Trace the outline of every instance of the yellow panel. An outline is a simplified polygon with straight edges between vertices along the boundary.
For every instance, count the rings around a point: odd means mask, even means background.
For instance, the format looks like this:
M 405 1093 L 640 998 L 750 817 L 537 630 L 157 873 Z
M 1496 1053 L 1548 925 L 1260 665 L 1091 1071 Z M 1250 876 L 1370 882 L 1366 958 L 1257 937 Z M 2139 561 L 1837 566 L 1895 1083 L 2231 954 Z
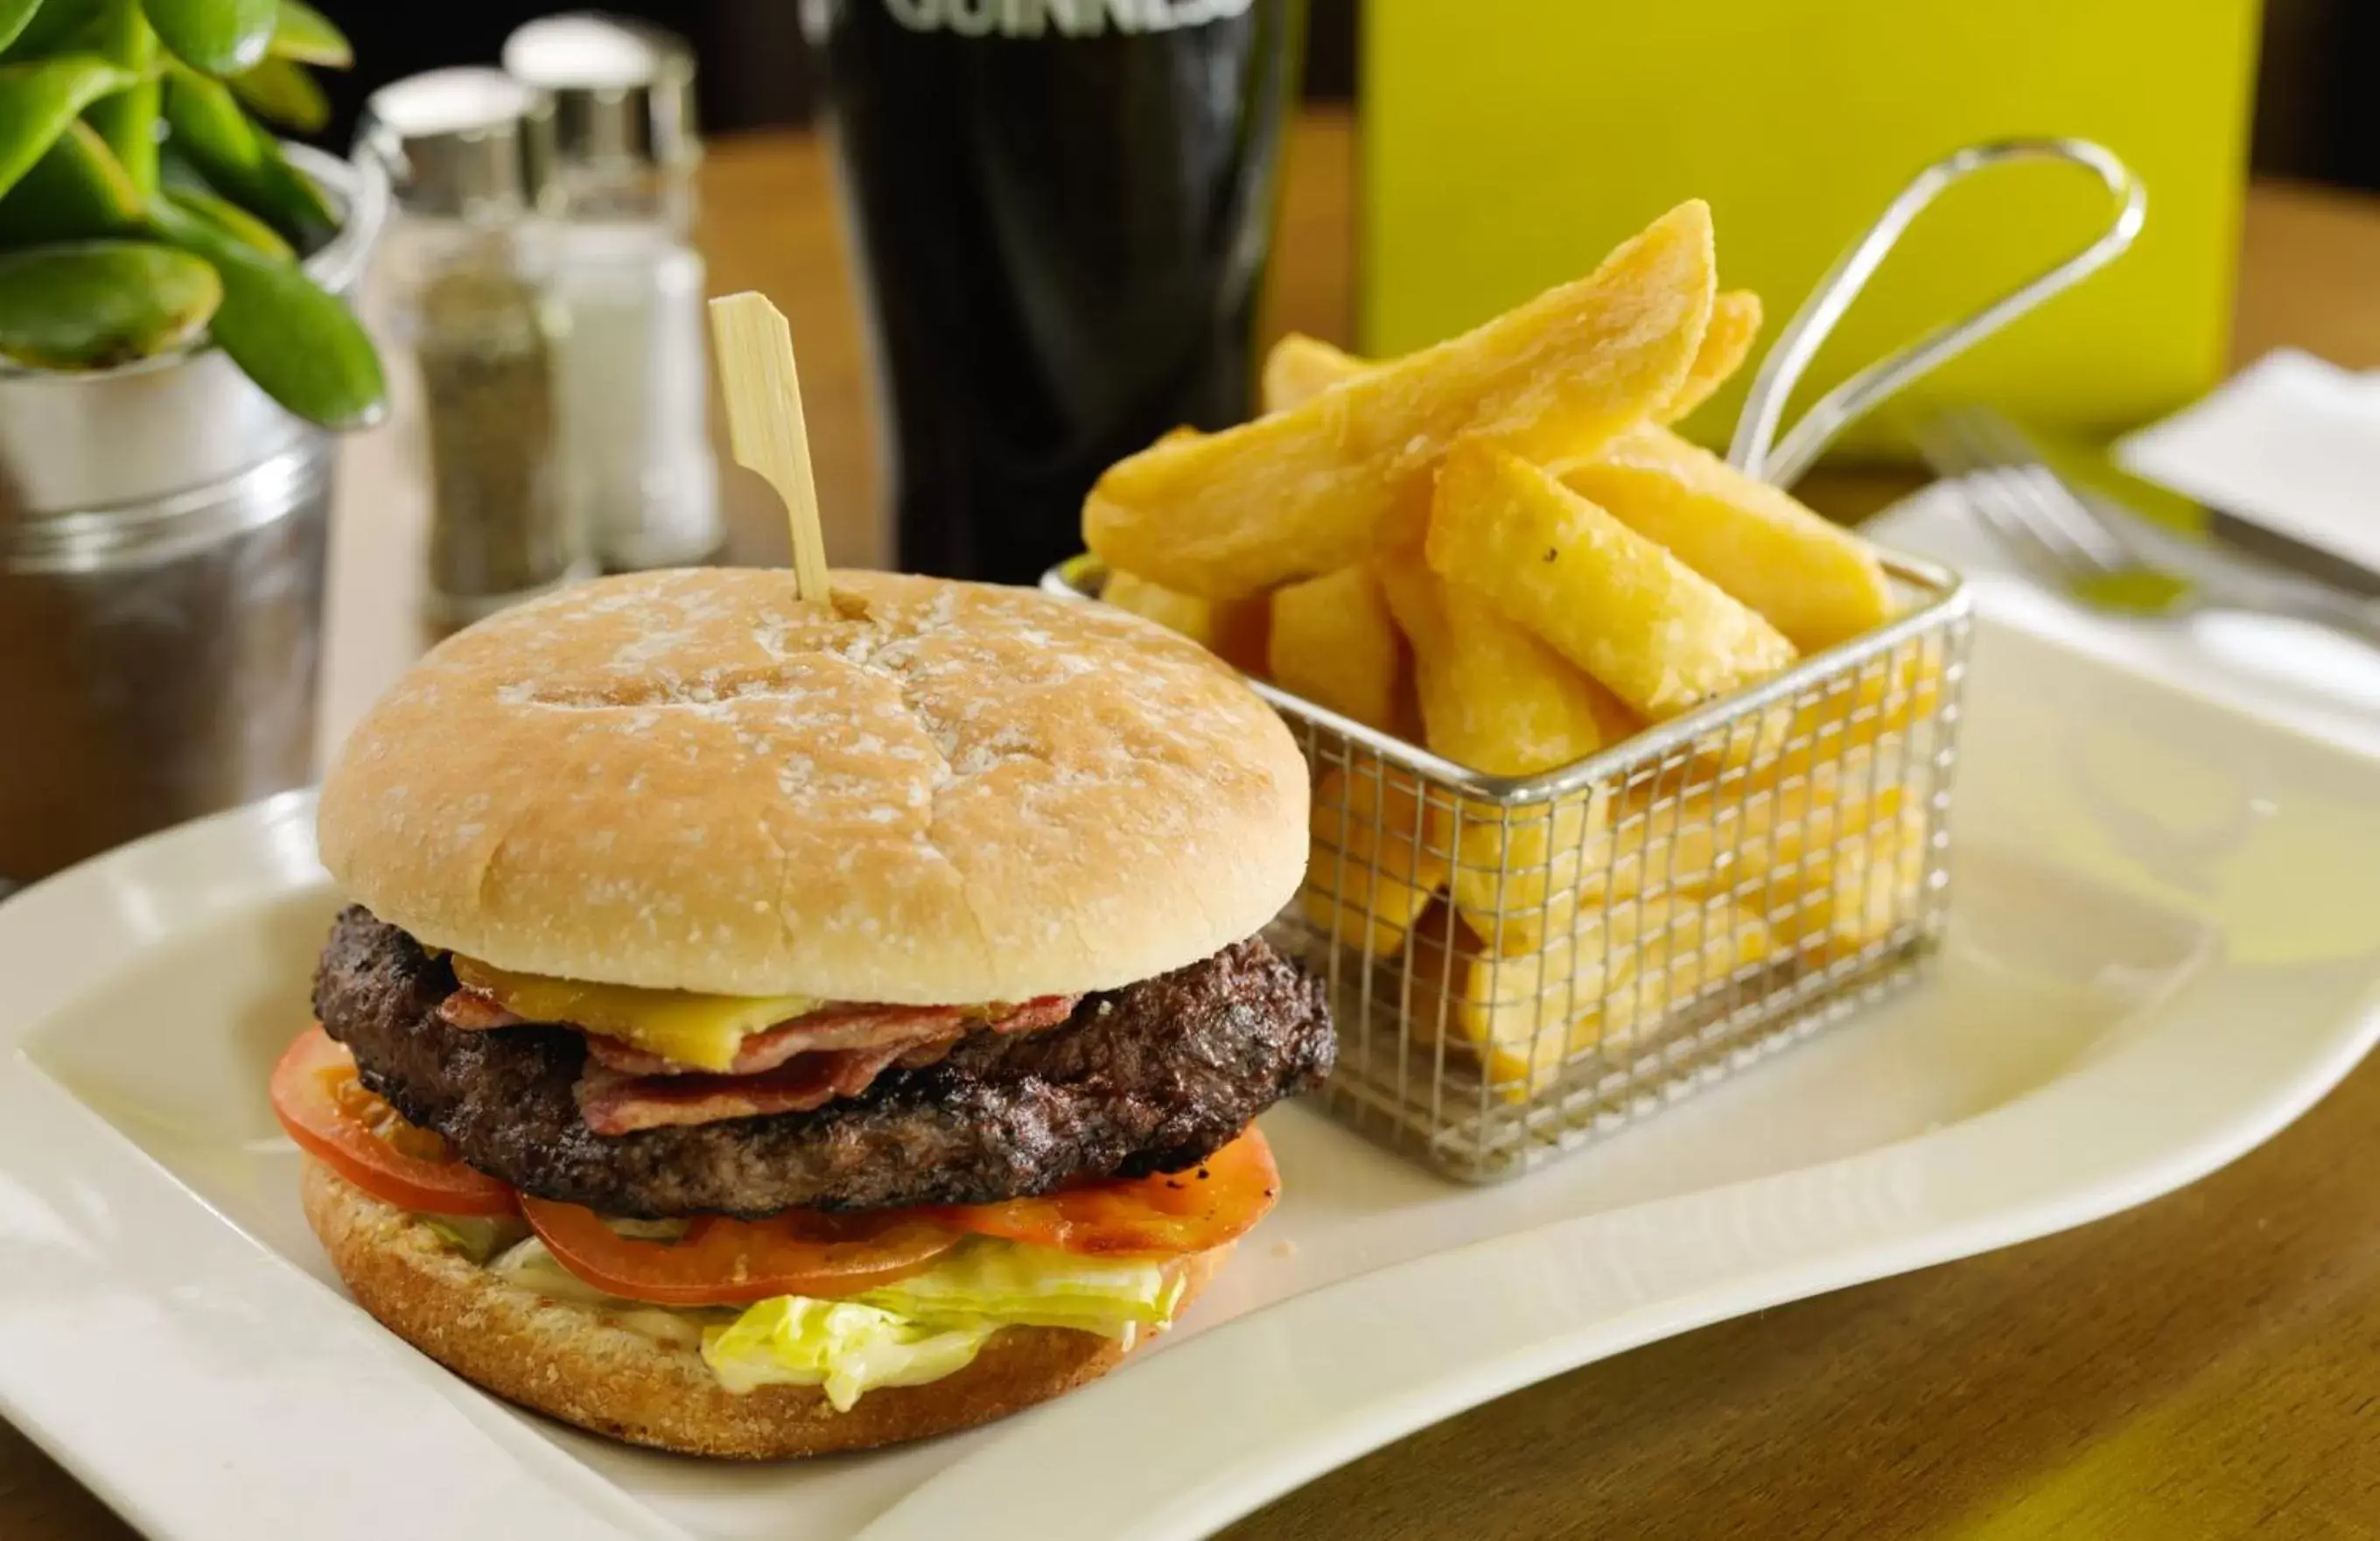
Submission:
M 2098 432 L 2167 412 L 2213 383 L 2225 359 L 2259 6 L 2255 0 L 2006 0 L 1958 5 L 1890 0 L 1679 0 L 1649 6 L 1506 0 L 1486 7 L 1418 0 L 1374 0 L 1364 18 L 1361 346 L 1371 354 L 1397 355 L 1457 333 L 1555 283 L 1589 271 L 1609 248 L 1683 197 L 1707 198 L 1717 216 L 1720 283 L 1764 296 L 1775 332 L 1841 249 L 1919 165 L 1964 142 L 2013 134 L 2069 133 L 2104 141 L 2140 171 L 2150 192 L 2147 233 L 2119 264 L 1935 377 L 1926 396 L 1985 396 L 2045 419 Z M 1819 360 L 1818 387 L 2027 274 L 2090 231 L 2106 201 L 2093 178 L 2074 167 L 2027 165 L 2000 169 L 1953 190 L 1933 208 Z M 1704 443 L 1722 440 L 1741 401 L 1749 370 L 1686 425 Z M 1869 451 L 1890 442 L 1872 431 L 1854 442 Z

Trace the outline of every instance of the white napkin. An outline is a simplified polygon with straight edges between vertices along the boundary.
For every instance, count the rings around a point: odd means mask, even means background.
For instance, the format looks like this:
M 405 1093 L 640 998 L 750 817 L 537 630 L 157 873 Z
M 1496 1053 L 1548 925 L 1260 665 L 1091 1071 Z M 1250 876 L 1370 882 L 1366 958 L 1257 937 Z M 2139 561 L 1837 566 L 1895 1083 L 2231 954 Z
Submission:
M 2270 353 L 2193 406 L 2119 442 L 2112 452 L 2119 463 L 2137 475 L 2295 539 L 2380 572 L 2380 377 L 2356 373 L 2294 349 Z
M 2034 583 L 1966 507 L 1955 487 L 1944 482 L 1914 495 L 1864 526 L 1864 533 L 1882 544 L 1941 562 L 1967 576 L 1982 613 L 2237 709 L 2380 757 L 2380 650 L 2325 628 L 2274 617 L 2210 612 L 2172 620 L 2118 618 L 2083 608 Z M 2354 556 L 2350 538 L 2371 541 L 2370 564 L 2380 568 L 2380 494 L 2353 498 L 2349 480 L 2380 490 L 2380 381 L 2350 374 L 2301 355 L 2275 355 L 2202 404 L 2134 437 L 2130 468 L 2307 540 Z M 2268 452 L 2267 430 L 2288 435 L 2288 453 Z

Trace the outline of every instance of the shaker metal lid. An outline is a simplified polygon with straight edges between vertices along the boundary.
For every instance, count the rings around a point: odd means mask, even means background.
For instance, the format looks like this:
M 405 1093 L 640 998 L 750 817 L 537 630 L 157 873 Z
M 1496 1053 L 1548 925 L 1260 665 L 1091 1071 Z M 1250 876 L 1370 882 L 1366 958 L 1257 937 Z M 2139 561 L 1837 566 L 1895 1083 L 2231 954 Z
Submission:
M 546 202 L 553 180 L 555 104 L 547 93 L 500 70 L 484 67 L 455 67 L 409 76 L 379 88 L 369 96 L 357 143 L 386 164 L 398 201 L 407 210 L 472 218 L 498 218 L 523 213 Z
M 566 164 L 631 161 L 665 167 L 691 163 L 700 153 L 694 99 L 695 55 L 686 42 L 672 32 L 632 19 L 594 12 L 573 12 L 532 20 L 512 31 L 500 55 L 505 72 L 549 93 L 555 103 L 558 151 Z

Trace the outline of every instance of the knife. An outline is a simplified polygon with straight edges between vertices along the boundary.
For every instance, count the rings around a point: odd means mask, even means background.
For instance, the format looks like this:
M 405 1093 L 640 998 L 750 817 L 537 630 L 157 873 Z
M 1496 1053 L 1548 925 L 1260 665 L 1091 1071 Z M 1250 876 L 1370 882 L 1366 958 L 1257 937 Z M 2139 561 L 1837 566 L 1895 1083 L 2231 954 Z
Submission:
M 2045 457 L 2061 477 L 2168 533 L 2191 540 L 2211 555 L 2230 557 L 2281 569 L 2293 576 L 2362 599 L 2380 600 L 2380 572 L 2329 550 L 2296 539 L 2234 510 L 2184 494 L 2137 475 L 2119 464 L 2103 446 L 2038 434 Z

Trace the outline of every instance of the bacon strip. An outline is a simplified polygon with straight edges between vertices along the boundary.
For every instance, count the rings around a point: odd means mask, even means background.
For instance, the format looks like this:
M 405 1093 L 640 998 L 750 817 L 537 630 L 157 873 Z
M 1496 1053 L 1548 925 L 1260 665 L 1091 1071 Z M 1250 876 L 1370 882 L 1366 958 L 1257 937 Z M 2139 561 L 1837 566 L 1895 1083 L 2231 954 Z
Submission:
M 448 1025 L 465 1030 L 484 1030 L 520 1025 L 525 1020 L 480 992 L 459 988 L 446 996 L 438 1008 L 438 1014 Z
M 752 1074 L 773 1069 L 805 1051 L 918 1043 L 980 1025 L 1000 1032 L 1032 1030 L 1059 1024 L 1071 1015 L 1079 996 L 1044 996 L 1029 1001 L 996 1019 L 969 1018 L 966 1007 L 874 1004 L 832 1005 L 747 1037 L 728 1074 Z M 441 1002 L 438 1014 L 450 1025 L 464 1030 L 483 1030 L 522 1025 L 526 1020 L 475 989 L 456 989 Z M 588 1033 L 590 1053 L 613 1069 L 630 1074 L 708 1074 L 602 1035 Z
M 1071 1017 L 1081 998 L 1068 995 L 1050 995 L 1037 998 L 1023 1003 L 1005 1015 L 985 1020 L 984 1025 L 995 1032 L 1007 1033 L 1039 1029 L 1059 1025 Z
M 965 1007 L 844 1004 L 829 1006 L 746 1037 L 728 1073 L 704 1072 L 582 1028 L 589 1057 L 576 1091 L 583 1121 L 598 1135 L 618 1135 L 643 1129 L 814 1110 L 837 1098 L 857 1097 L 887 1067 L 918 1068 L 937 1062 L 978 1027 L 1002 1033 L 1040 1030 L 1070 1017 L 1080 997 L 1045 995 L 990 1018 L 973 1016 Z M 483 1030 L 518 1025 L 525 1020 L 475 989 L 456 989 L 437 1008 L 442 1020 L 461 1030 Z
M 847 1005 L 829 1007 L 746 1037 L 725 1075 L 747 1075 L 766 1073 L 809 1052 L 883 1048 L 917 1050 L 940 1043 L 953 1043 L 978 1025 L 1001 1032 L 1037 1029 L 1066 1020 L 1078 997 L 1040 997 L 995 1020 L 971 1019 L 964 1008 L 942 1006 Z M 589 1056 L 613 1070 L 630 1075 L 666 1075 L 706 1073 L 601 1035 L 588 1034 Z
M 931 1007 L 906 1014 L 906 1037 L 892 1025 L 901 1020 L 895 1008 L 880 1008 L 873 1042 L 833 1048 L 805 1047 L 777 1063 L 758 1072 L 722 1074 L 686 1071 L 674 1065 L 664 1074 L 639 1073 L 618 1062 L 670 1064 L 589 1035 L 589 1060 L 575 1090 L 581 1118 L 598 1136 L 614 1136 L 662 1126 L 689 1126 L 742 1118 L 813 1110 L 836 1098 L 859 1096 L 886 1068 L 928 1066 L 942 1058 L 976 1025 L 957 1012 Z M 1040 1029 L 1067 1020 L 1079 997 L 1042 997 L 982 1025 L 1002 1033 Z
M 748 1076 L 692 1074 L 663 1076 L 626 1076 L 590 1061 L 575 1089 L 580 1114 L 589 1130 L 599 1136 L 617 1136 L 656 1127 L 695 1125 L 747 1117 L 812 1110 L 837 1098 L 857 1096 L 905 1050 L 898 1048 L 828 1050 L 807 1054 L 778 1069 Z
M 937 1006 L 851 1005 L 828 1007 L 745 1037 L 727 1074 L 747 1075 L 771 1071 L 805 1052 L 905 1045 L 960 1031 L 965 1016 L 963 1008 Z M 662 1075 L 699 1072 L 698 1067 L 687 1066 L 601 1035 L 589 1034 L 589 1054 L 610 1068 L 629 1074 Z

